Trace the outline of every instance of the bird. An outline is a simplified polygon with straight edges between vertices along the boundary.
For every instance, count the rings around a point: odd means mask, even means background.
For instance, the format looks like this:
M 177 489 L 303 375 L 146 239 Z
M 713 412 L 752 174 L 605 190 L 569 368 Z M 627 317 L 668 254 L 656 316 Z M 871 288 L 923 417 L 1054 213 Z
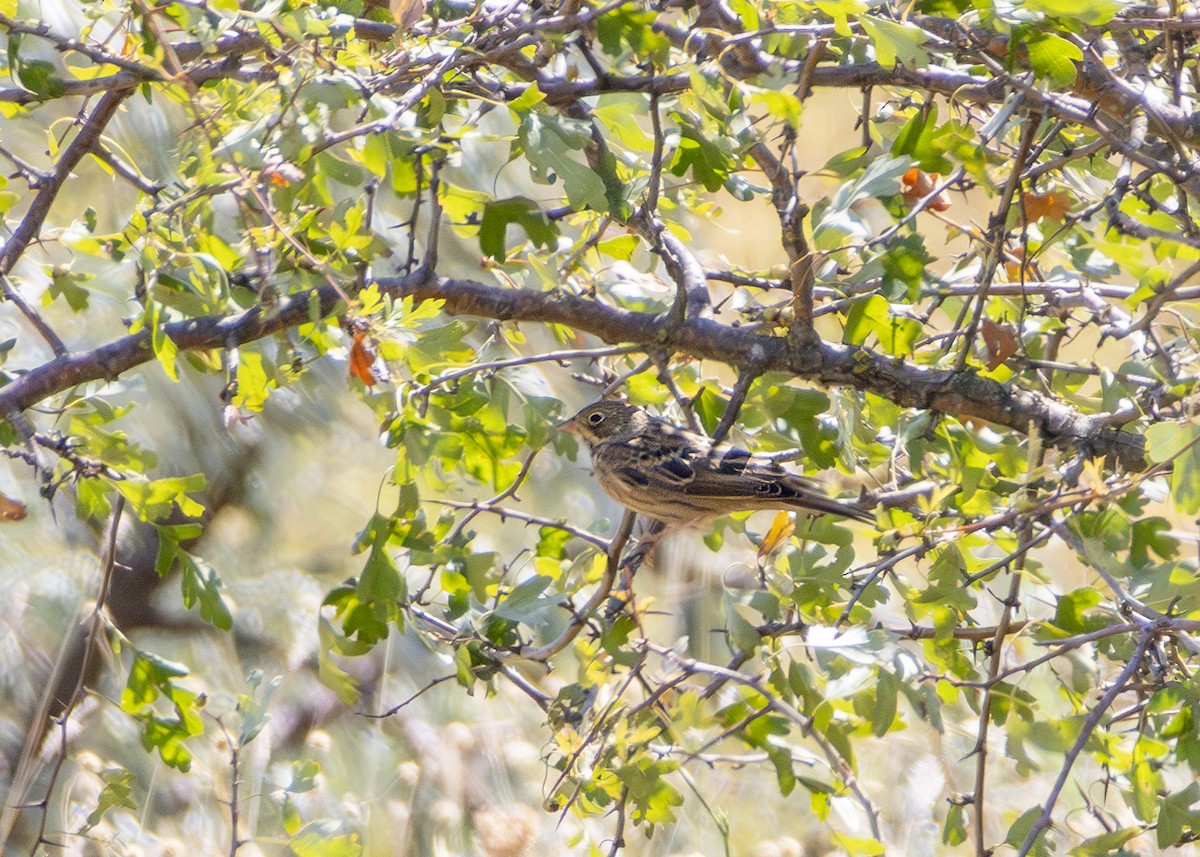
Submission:
M 667 525 L 691 526 L 731 512 L 768 509 L 790 510 L 813 515 L 830 514 L 871 523 L 875 517 L 866 510 L 829 498 L 815 483 L 789 471 L 770 460 L 724 443 L 716 444 L 709 438 L 651 415 L 641 408 L 614 400 L 603 400 L 587 406 L 561 425 L 563 429 L 579 436 L 591 451 L 594 473 L 602 489 L 626 508 Z

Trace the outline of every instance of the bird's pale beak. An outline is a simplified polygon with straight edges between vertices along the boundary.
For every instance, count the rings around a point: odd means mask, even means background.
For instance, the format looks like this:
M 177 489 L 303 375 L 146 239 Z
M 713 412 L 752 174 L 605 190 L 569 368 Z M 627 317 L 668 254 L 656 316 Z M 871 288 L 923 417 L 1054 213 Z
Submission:
M 573 417 L 558 424 L 557 428 L 563 431 L 574 434 L 579 434 L 579 429 L 575 421 L 574 417 Z

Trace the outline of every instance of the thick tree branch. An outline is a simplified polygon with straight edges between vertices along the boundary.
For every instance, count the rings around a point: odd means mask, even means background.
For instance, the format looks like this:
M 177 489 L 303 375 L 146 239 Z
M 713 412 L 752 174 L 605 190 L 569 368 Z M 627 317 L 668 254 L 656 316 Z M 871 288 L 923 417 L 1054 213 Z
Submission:
M 563 324 L 612 344 L 643 345 L 761 371 L 782 371 L 822 385 L 854 387 L 887 398 L 903 406 L 937 410 L 962 418 L 986 420 L 1022 432 L 1037 431 L 1045 441 L 1061 447 L 1079 447 L 1088 454 L 1108 456 L 1131 468 L 1143 468 L 1144 440 L 1138 435 L 1109 428 L 1106 414 L 1089 415 L 1038 393 L 978 376 L 974 371 L 933 370 L 866 349 L 827 342 L 800 350 L 790 348 L 787 340 L 693 316 L 681 324 L 669 324 L 658 314 L 634 312 L 562 292 L 539 292 L 491 286 L 474 281 L 440 278 L 420 270 L 409 276 L 377 279 L 379 286 L 394 296 L 443 301 L 448 312 L 495 320 Z M 30 370 L 0 390 L 0 414 L 23 410 L 80 383 L 114 378 L 153 357 L 149 332 L 143 331 L 84 352 L 68 353 Z M 203 318 L 167 324 L 164 330 L 181 351 L 221 348 L 252 341 L 310 321 L 310 292 L 283 297 L 272 309 L 255 308 L 234 316 Z M 315 291 L 322 315 L 332 314 L 340 301 L 334 289 L 327 287 Z

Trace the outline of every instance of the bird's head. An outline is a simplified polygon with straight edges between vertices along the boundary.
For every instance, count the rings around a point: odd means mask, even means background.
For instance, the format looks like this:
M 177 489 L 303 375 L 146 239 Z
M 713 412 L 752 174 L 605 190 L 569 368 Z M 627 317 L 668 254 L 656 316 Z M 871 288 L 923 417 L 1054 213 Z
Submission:
M 609 440 L 634 436 L 644 430 L 650 418 L 642 409 L 617 401 L 606 400 L 594 403 L 584 408 L 573 417 L 562 424 L 562 428 L 578 435 L 590 446 Z

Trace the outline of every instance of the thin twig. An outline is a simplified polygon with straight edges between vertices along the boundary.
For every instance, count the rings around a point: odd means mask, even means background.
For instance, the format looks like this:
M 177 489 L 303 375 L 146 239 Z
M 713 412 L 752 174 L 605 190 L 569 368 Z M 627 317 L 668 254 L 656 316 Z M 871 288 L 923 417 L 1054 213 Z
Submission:
M 446 540 L 452 542 L 480 512 L 491 510 L 504 500 L 515 495 L 520 486 L 528 475 L 533 462 L 541 448 L 531 451 L 522 464 L 520 469 L 509 485 L 489 500 L 473 503 L 466 507 L 471 510 L 457 524 Z M 445 505 L 454 505 L 446 501 Z M 465 507 L 459 504 L 459 508 Z
M 556 529 L 582 540 L 606 552 L 610 544 L 609 540 L 590 532 L 561 521 L 531 514 L 508 507 L 496 506 L 481 502 L 465 502 L 441 499 L 432 501 L 441 505 L 479 512 L 486 512 L 497 515 L 502 520 L 511 518 L 533 525 Z
M 636 346 L 617 346 L 611 347 L 584 349 L 572 349 L 508 359 L 480 363 L 444 373 L 413 389 L 409 394 L 416 399 L 429 394 L 436 388 L 474 374 L 492 372 L 515 367 L 548 362 L 563 364 L 567 361 L 576 360 L 593 360 L 603 357 L 614 356 L 632 353 L 640 349 Z
M 1040 115 L 1035 114 L 1026 118 L 1026 123 L 1008 180 L 1002 189 L 1000 201 L 990 219 L 982 268 L 978 283 L 978 291 L 974 303 L 974 310 L 967 328 L 962 334 L 962 345 L 955 364 L 956 371 L 963 371 L 975 345 L 975 338 L 987 301 L 992 281 L 1003 255 L 1008 215 L 1020 183 L 1023 170 L 1041 119 Z M 955 332 L 961 329 L 961 317 L 954 327 Z
M 994 684 L 989 684 L 985 690 L 978 719 L 978 733 L 976 743 L 972 752 L 976 756 L 972 824 L 976 857 L 989 857 L 992 851 L 985 843 L 985 805 L 987 778 L 988 734 L 995 698 L 993 694 Z M 991 642 L 991 656 L 989 660 L 989 675 L 994 679 L 999 672 L 1013 614 L 1018 604 L 1025 553 L 1020 551 L 1014 562 L 1015 567 L 1012 573 L 1008 594 L 1003 603 L 1002 613 Z M 1022 527 L 1022 543 L 1029 541 L 1029 527 Z
M 637 641 L 638 649 L 657 653 L 685 672 L 713 676 L 749 688 L 762 696 L 766 707 L 791 721 L 820 746 L 830 765 L 866 812 L 868 824 L 873 837 L 880 841 L 880 811 L 862 787 L 849 764 L 833 744 L 814 726 L 811 719 L 764 687 L 761 679 L 733 670 L 680 656 L 672 649 L 654 644 L 647 640 Z
M 519 653 L 522 659 L 544 662 L 568 646 L 576 637 L 602 603 L 608 599 L 620 568 L 620 555 L 632 531 L 636 516 L 633 512 L 627 511 L 609 547 L 605 571 L 599 585 L 584 605 L 573 613 L 567 626 L 557 638 L 544 646 L 529 650 L 524 650 Z
M 410 704 L 432 689 L 443 683 L 456 679 L 457 675 L 452 673 L 448 675 L 432 679 L 424 686 L 404 700 L 381 713 L 360 712 L 362 716 L 375 719 L 390 717 Z
M 1076 760 L 1090 739 L 1105 713 L 1139 669 L 1147 648 L 1153 638 L 1153 633 L 1148 628 L 1142 634 L 1132 656 L 1120 674 L 1105 693 L 1090 711 L 1080 728 L 1075 742 L 1064 758 L 1064 762 L 1054 785 L 1042 802 L 1042 809 L 1027 834 L 1016 857 L 1026 857 L 1041 834 L 1050 824 L 1054 807 Z

